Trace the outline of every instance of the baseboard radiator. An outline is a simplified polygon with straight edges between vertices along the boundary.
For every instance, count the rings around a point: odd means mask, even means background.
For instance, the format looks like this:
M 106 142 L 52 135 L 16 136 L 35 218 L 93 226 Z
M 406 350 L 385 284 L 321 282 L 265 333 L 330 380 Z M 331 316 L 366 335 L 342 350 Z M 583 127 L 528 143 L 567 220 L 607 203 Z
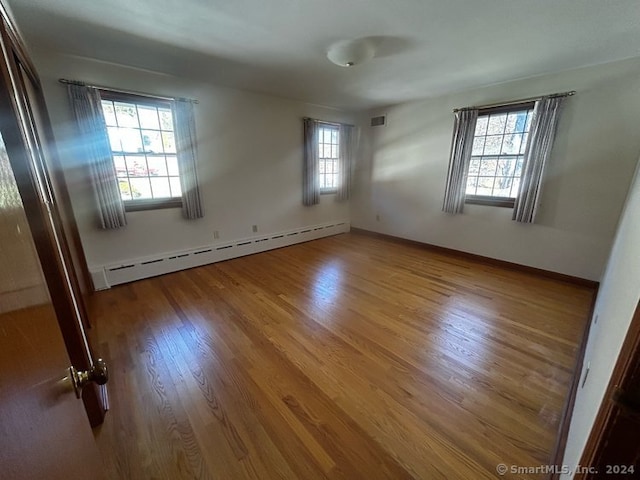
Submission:
M 95 289 L 104 290 L 116 285 L 226 260 L 334 235 L 349 232 L 351 224 L 347 221 L 303 227 L 297 229 L 266 235 L 259 235 L 229 242 L 219 243 L 194 249 L 168 253 L 152 257 L 148 257 L 90 269 Z

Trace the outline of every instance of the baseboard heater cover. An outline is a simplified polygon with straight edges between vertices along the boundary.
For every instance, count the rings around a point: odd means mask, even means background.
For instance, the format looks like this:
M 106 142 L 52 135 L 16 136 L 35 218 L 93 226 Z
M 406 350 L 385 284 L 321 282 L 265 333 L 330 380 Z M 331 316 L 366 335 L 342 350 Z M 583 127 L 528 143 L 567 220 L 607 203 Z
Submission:
M 96 290 L 104 290 L 116 285 L 208 264 L 305 242 L 350 231 L 350 225 L 348 221 L 323 225 L 307 226 L 284 232 L 280 232 L 267 236 L 262 235 L 179 252 L 173 252 L 155 257 L 132 260 L 119 264 L 113 264 L 91 269 L 91 275 Z

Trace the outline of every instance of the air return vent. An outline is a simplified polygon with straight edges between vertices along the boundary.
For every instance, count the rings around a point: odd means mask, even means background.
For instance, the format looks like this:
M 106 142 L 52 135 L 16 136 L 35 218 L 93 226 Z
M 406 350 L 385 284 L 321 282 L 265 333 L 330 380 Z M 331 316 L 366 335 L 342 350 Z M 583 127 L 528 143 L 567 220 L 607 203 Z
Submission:
M 371 120 L 370 125 L 373 127 L 380 126 L 384 126 L 386 123 L 386 117 L 387 116 L 384 115 L 380 116 L 372 117 Z

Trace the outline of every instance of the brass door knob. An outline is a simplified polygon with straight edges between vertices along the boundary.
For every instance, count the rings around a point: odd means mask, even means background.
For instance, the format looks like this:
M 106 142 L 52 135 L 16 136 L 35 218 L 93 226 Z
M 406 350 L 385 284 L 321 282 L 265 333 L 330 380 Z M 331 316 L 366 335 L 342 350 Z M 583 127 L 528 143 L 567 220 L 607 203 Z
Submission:
M 96 359 L 94 362 L 90 370 L 86 371 L 79 371 L 72 366 L 69 369 L 70 375 L 69 375 L 72 381 L 77 398 L 81 398 L 82 388 L 90 382 L 94 382 L 99 385 L 103 385 L 107 383 L 109 378 L 106 362 L 102 359 Z

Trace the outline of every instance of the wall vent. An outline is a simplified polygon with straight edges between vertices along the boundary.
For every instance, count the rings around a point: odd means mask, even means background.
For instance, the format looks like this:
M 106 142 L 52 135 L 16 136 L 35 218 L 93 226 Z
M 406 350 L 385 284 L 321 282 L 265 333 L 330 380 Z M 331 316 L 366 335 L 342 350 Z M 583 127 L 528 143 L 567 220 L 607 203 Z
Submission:
M 387 116 L 384 115 L 380 116 L 372 117 L 371 120 L 370 125 L 373 127 L 380 126 L 384 126 L 386 123 L 386 117 Z

